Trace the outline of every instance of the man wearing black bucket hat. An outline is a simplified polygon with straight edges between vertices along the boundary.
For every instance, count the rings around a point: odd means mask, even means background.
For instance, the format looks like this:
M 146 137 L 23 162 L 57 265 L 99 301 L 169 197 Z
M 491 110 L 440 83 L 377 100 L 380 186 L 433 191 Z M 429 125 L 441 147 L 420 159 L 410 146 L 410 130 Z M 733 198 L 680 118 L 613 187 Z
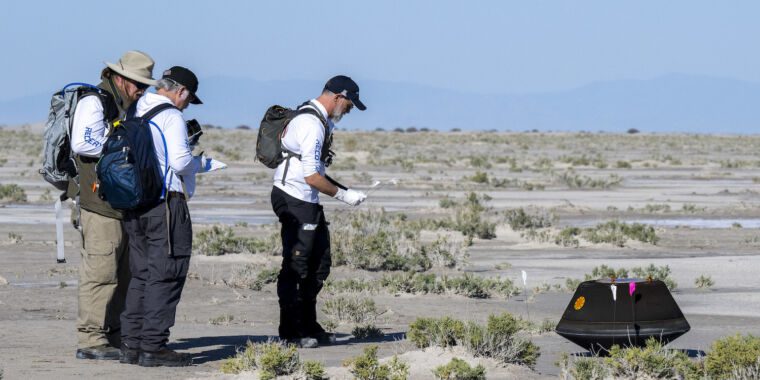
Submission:
M 142 117 L 152 114 L 151 121 L 158 128 L 151 128 L 154 147 L 162 174 L 167 173 L 164 178 L 167 194 L 160 204 L 152 208 L 125 212 L 124 225 L 129 237 L 131 279 L 128 290 L 125 309 L 121 316 L 122 331 L 121 362 L 146 366 L 189 366 L 192 361 L 189 355 L 176 352 L 167 348 L 170 328 L 174 325 L 176 309 L 186 279 L 192 246 L 192 226 L 187 202 L 194 194 L 196 173 L 210 170 L 211 160 L 205 157 L 193 156 L 188 140 L 186 123 L 181 112 L 191 104 L 203 104 L 197 95 L 198 85 L 197 76 L 184 67 L 175 66 L 165 71 L 156 85 L 157 93 L 147 93 L 137 101 L 135 116 Z
M 355 106 L 362 111 L 366 109 L 359 97 L 359 86 L 350 78 L 342 75 L 334 77 L 327 82 L 321 95 L 301 106 L 301 113 L 292 119 L 283 133 L 281 142 L 289 157 L 278 166 L 274 176 L 274 185 L 271 195 L 272 208 L 282 224 L 281 233 L 283 249 L 283 261 L 277 284 L 280 309 L 279 335 L 282 339 L 306 348 L 311 348 L 334 342 L 334 336 L 325 332 L 316 319 L 316 304 L 317 296 L 329 274 L 331 265 L 329 232 L 322 207 L 319 203 L 319 193 L 326 194 L 352 206 L 358 206 L 367 196 L 362 192 L 340 187 L 325 174 L 325 168 L 330 162 L 333 126 Z

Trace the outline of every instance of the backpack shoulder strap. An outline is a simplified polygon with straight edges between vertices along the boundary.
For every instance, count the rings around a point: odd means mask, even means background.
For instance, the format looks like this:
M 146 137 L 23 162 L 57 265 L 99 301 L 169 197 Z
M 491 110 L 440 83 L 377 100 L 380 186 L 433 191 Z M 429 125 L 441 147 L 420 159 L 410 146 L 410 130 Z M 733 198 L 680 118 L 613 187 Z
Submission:
M 169 103 L 163 103 L 156 106 L 148 111 L 143 115 L 141 117 L 142 119 L 149 120 L 156 116 L 159 113 L 167 109 L 171 109 L 172 108 L 176 109 L 178 108 Z
M 322 114 L 318 109 L 316 105 L 314 105 L 310 102 L 306 102 L 299 106 L 297 110 L 299 115 L 302 114 L 310 114 L 317 117 L 320 121 L 324 127 L 326 132 L 328 132 L 329 126 L 327 121 Z M 308 105 L 309 107 L 305 107 Z

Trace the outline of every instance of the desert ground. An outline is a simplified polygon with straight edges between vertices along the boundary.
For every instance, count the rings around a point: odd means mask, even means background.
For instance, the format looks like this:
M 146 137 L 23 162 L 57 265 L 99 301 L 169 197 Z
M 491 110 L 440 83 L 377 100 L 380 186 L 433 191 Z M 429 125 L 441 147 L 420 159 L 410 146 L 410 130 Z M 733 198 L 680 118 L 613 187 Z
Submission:
M 571 300 L 573 287 L 596 267 L 626 268 L 634 277 L 634 268 L 652 265 L 674 282 L 673 296 L 691 325 L 691 331 L 667 346 L 696 356 L 709 351 L 714 340 L 737 333 L 760 335 L 760 232 L 760 169 L 760 136 L 582 133 L 385 131 L 363 132 L 340 130 L 335 135 L 336 158 L 327 173 L 370 196 L 356 209 L 322 196 L 332 233 L 334 266 L 329 283 L 320 296 L 321 320 L 338 334 L 337 345 L 298 351 L 300 358 L 322 362 L 331 378 L 352 378 L 343 361 L 359 355 L 366 346 L 378 345 L 380 359 L 396 356 L 410 366 L 410 379 L 433 379 L 432 369 L 458 356 L 472 364 L 483 363 L 488 379 L 557 379 L 562 372 L 557 363 L 563 353 L 582 354 L 584 350 L 551 331 Z M 190 202 L 195 238 L 191 269 L 172 331 L 170 348 L 194 354 L 194 366 L 183 368 L 145 368 L 110 362 L 77 360 L 75 330 L 80 236 L 68 223 L 64 224 L 67 264 L 55 262 L 54 189 L 37 174 L 41 161 L 41 126 L 27 126 L 0 130 L 0 182 L 5 189 L 0 200 L 0 365 L 5 379 L 114 379 L 255 378 L 256 373 L 223 374 L 221 364 L 249 342 L 266 342 L 277 335 L 278 305 L 271 271 L 279 265 L 276 221 L 269 205 L 272 171 L 254 160 L 256 130 L 207 130 L 199 148 L 228 164 L 228 169 L 199 175 L 196 195 Z M 533 367 L 477 356 L 459 347 L 418 349 L 404 334 L 418 317 L 443 317 L 485 323 L 489 315 L 506 312 L 522 318 L 528 326 L 521 334 L 540 348 L 540 356 Z M 421 289 L 403 278 L 422 275 L 466 279 L 460 283 L 434 291 Z M 649 234 L 628 236 L 600 233 L 599 225 L 611 221 L 638 224 Z M 359 340 L 351 334 L 357 325 L 373 325 L 383 334 Z M 355 305 L 338 311 L 340 301 Z M 527 272 L 527 286 L 522 283 L 521 272 Z

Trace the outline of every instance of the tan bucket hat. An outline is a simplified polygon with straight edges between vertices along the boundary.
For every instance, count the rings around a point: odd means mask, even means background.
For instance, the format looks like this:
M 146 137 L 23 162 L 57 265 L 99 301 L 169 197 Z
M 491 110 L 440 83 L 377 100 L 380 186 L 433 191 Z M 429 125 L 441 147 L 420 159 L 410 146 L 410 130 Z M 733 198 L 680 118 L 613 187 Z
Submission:
M 133 50 L 125 52 L 116 64 L 105 62 L 108 67 L 115 72 L 125 77 L 144 84 L 151 85 L 155 85 L 156 83 L 152 76 L 153 67 L 155 63 L 151 57 L 140 51 Z

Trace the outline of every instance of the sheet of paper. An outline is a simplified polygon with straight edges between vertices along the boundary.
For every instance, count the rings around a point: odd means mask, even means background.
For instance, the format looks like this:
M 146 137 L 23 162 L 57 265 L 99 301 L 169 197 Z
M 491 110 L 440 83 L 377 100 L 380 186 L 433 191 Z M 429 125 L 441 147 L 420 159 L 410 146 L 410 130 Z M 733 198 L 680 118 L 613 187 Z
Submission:
M 209 172 L 223 169 L 227 168 L 227 164 L 224 163 L 218 160 L 217 160 L 210 158 L 206 158 L 204 162 L 203 163 L 203 167 L 201 173 Z

